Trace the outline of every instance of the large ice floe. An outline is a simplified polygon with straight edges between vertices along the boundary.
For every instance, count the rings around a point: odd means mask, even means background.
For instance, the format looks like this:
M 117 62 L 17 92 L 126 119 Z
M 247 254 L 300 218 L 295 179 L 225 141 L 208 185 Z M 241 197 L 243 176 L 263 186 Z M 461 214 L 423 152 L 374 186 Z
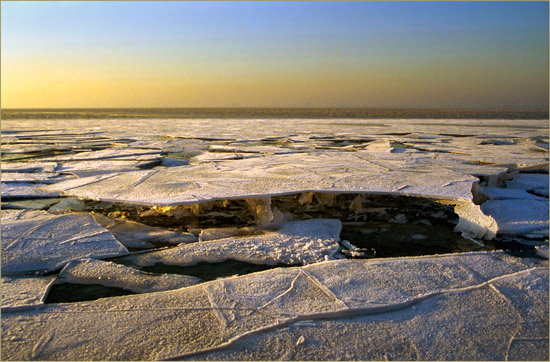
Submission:
M 2 121 L 2 360 L 545 360 L 549 359 L 548 213 L 548 120 L 410 119 L 239 119 L 220 123 L 220 119 L 154 119 L 122 119 L 114 115 L 108 119 L 81 118 L 9 119 Z M 434 252 L 427 245 L 449 242 L 457 244 Z
M 15 310 L 2 313 L 2 360 L 55 359 L 86 360 L 210 359 L 215 360 L 309 359 L 322 360 L 346 359 L 455 360 L 548 359 L 548 264 L 545 260 L 511 257 L 499 251 L 428 257 L 324 262 L 297 268 L 277 269 L 240 277 L 227 278 L 172 291 L 103 299 L 91 302 L 47 305 L 31 310 Z

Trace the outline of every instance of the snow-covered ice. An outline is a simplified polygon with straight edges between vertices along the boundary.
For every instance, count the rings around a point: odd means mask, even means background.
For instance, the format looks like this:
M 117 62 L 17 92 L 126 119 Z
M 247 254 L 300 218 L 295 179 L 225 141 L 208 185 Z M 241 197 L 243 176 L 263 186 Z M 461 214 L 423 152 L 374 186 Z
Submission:
M 3 275 L 37 271 L 42 272 L 60 269 L 67 263 L 72 260 L 84 257 L 105 258 L 128 254 L 127 249 L 117 241 L 111 233 L 102 227 L 88 214 L 77 214 L 55 215 L 40 211 L 12 210 L 3 210 L 1 227 L 2 237 L 2 260 L 1 269 Z

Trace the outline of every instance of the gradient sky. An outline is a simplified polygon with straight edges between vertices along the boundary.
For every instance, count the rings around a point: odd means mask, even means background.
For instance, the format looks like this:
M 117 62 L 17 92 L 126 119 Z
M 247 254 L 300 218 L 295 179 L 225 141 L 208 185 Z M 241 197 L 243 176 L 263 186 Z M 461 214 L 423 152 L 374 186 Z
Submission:
M 549 2 L 149 2 L 59 2 L 1 2 L 1 8 L 1 108 L 145 107 L 299 107 L 306 106 L 329 107 L 505 108 L 548 108 Z

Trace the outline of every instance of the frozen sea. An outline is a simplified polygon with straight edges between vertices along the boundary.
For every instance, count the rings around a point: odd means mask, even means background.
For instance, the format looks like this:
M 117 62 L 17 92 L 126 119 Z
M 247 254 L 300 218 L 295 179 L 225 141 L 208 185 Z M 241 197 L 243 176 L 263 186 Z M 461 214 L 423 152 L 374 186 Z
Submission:
M 548 360 L 549 121 L 548 111 L 340 109 L 116 109 L 2 110 L 1 186 L 2 196 L 2 360 L 146 360 L 169 359 L 222 360 Z

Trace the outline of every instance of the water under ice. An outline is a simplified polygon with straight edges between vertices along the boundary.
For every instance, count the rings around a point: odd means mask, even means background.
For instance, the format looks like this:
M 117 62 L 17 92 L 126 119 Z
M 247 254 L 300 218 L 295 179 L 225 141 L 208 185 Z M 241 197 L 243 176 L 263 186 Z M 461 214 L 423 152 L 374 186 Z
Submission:
M 91 215 L 85 214 L 54 215 L 49 213 L 40 211 L 12 210 L 3 210 L 1 227 L 2 237 L 2 274 L 7 275 L 15 273 L 52 271 L 62 268 L 68 261 L 84 257 L 105 258 L 128 254 L 128 250 L 115 239 L 112 234 L 98 224 Z

